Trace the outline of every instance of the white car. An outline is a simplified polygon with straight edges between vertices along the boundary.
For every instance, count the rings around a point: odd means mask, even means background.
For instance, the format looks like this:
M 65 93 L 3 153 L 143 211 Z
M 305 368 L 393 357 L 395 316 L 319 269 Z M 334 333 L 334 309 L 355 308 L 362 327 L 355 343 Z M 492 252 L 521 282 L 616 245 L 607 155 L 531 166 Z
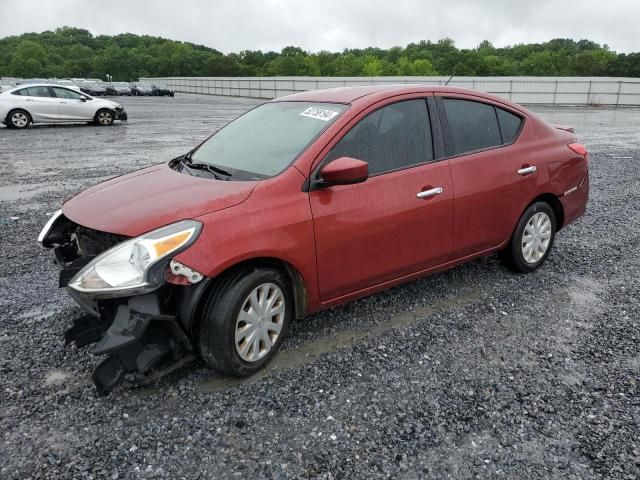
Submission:
M 11 128 L 16 128 L 20 129 L 29 127 L 31 123 L 47 123 L 90 122 L 105 126 L 112 125 L 115 120 L 127 121 L 127 114 L 121 104 L 109 100 L 97 99 L 68 87 L 52 84 L 29 84 L 15 87 L 0 93 L 0 122 Z

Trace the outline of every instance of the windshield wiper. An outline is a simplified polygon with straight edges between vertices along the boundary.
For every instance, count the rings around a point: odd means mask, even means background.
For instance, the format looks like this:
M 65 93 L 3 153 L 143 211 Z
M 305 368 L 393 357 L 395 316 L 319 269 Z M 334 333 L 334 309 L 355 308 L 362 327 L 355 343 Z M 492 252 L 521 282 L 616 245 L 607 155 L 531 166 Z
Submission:
M 217 166 L 211 164 L 205 163 L 192 163 L 188 163 L 188 167 L 199 169 L 203 169 L 209 171 L 222 175 L 224 175 L 228 178 L 232 176 L 231 173 Z
M 217 179 L 224 180 L 228 180 L 232 175 L 231 173 L 221 168 L 211 164 L 198 162 L 194 163 L 193 162 L 191 157 L 191 153 L 187 153 L 182 157 L 181 161 L 182 165 L 188 169 L 204 170 L 210 173 Z M 220 176 L 224 174 L 224 177 Z

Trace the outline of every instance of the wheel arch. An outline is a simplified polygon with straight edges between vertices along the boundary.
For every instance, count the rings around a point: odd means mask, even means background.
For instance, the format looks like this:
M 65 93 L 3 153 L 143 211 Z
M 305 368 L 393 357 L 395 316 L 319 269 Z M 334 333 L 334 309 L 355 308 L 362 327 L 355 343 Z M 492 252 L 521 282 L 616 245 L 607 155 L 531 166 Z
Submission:
M 553 210 L 556 217 L 556 231 L 560 231 L 564 224 L 565 215 L 563 206 L 559 199 L 556 195 L 546 192 L 548 193 L 543 193 L 537 196 L 530 202 L 526 206 L 520 216 L 533 204 L 537 202 L 543 202 L 549 204 Z
M 201 317 L 209 295 L 217 288 L 221 288 L 225 283 L 225 279 L 238 274 L 244 270 L 249 271 L 261 268 L 274 268 L 286 275 L 290 283 L 294 304 L 294 319 L 301 319 L 306 315 L 308 304 L 308 289 L 300 272 L 290 263 L 277 257 L 256 257 L 243 260 L 228 267 L 213 278 L 207 278 L 187 291 L 181 303 L 180 310 L 181 324 L 193 335 L 197 332 L 198 322 Z
M 94 118 L 97 118 L 99 112 L 105 110 L 110 112 L 114 114 L 115 116 L 115 109 L 111 108 L 107 106 L 100 106 L 96 111 L 94 115 Z
M 8 122 L 10 121 L 10 117 L 13 112 L 20 111 L 24 112 L 28 115 L 29 119 L 32 124 L 34 123 L 33 116 L 26 108 L 18 107 L 14 108 L 13 108 L 8 111 L 5 117 L 4 122 Z

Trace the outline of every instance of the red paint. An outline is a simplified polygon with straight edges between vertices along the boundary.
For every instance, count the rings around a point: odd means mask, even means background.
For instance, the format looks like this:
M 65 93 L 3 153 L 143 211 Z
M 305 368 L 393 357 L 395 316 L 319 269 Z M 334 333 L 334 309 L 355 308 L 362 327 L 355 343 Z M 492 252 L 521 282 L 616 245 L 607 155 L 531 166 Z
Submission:
M 308 313 L 351 300 L 500 249 L 507 243 L 522 212 L 538 195 L 555 195 L 563 205 L 565 226 L 584 213 L 588 197 L 588 152 L 580 150 L 570 129 L 554 128 L 522 107 L 492 95 L 456 88 L 432 86 L 372 86 L 305 92 L 276 100 L 350 103 L 347 111 L 298 157 L 292 166 L 276 177 L 256 182 L 217 181 L 176 173 L 166 165 L 152 167 L 99 184 L 68 201 L 63 208 L 65 215 L 79 224 L 99 230 L 133 236 L 182 219 L 195 218 L 203 223 L 202 234 L 193 246 L 176 257 L 178 261 L 211 277 L 240 262 L 262 257 L 281 259 L 299 272 L 307 289 Z M 515 144 L 445 159 L 368 178 L 365 182 L 304 191 L 310 176 L 327 152 L 367 113 L 398 100 L 444 96 L 484 101 L 518 113 L 526 120 Z M 347 159 L 322 171 L 339 179 L 355 178 L 354 171 L 362 173 L 362 165 Z M 416 193 L 442 186 L 443 194 L 425 199 L 416 198 Z M 519 168 L 536 165 L 536 173 L 518 175 Z
M 320 171 L 321 176 L 324 181 L 331 185 L 342 185 L 360 183 L 366 180 L 368 176 L 368 163 L 357 159 L 346 157 L 342 157 L 336 159 L 323 167 Z
M 63 207 L 65 216 L 77 223 L 102 231 L 130 236 L 136 236 L 156 228 L 185 219 L 195 218 L 204 214 L 238 205 L 248 197 L 257 182 L 229 182 L 214 181 L 175 172 L 166 163 L 114 178 L 89 188 L 66 202 Z

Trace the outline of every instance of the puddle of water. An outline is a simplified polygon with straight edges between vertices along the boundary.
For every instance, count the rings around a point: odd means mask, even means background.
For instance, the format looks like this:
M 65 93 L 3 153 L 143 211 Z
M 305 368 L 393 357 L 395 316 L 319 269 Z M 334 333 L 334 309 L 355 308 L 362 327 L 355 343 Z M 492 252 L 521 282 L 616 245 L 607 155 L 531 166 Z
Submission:
M 49 386 L 54 385 L 61 385 L 65 383 L 70 376 L 68 373 L 61 370 L 53 370 L 48 372 L 45 378 L 45 385 Z
M 52 185 L 23 184 L 21 185 L 13 185 L 0 187 L 0 201 L 13 201 L 29 199 L 43 193 L 53 192 L 60 189 L 59 187 Z
M 46 305 L 40 305 L 32 308 L 26 311 L 20 313 L 15 317 L 20 320 L 25 319 L 35 318 L 44 320 L 49 318 L 53 316 L 60 311 L 60 308 L 56 308 L 56 306 Z
M 201 389 L 208 392 L 222 392 L 239 385 L 251 384 L 278 371 L 302 366 L 314 360 L 324 353 L 328 353 L 353 346 L 370 336 L 379 335 L 392 329 L 407 327 L 431 315 L 472 304 L 480 298 L 480 290 L 472 290 L 452 297 L 439 300 L 431 305 L 400 313 L 367 328 L 346 330 L 331 336 L 322 338 L 294 349 L 279 352 L 267 366 L 252 376 L 247 378 L 227 377 L 215 374 L 200 384 Z

